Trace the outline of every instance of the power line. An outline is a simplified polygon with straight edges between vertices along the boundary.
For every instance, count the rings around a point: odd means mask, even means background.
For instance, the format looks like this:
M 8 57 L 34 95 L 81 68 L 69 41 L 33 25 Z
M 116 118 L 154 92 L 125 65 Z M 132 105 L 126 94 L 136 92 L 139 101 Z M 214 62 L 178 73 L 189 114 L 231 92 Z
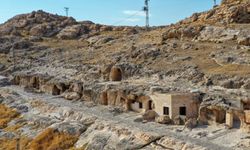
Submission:
M 135 12 L 135 13 L 130 15 L 130 16 L 127 17 L 112 24 L 112 25 L 116 25 L 125 21 L 126 21 L 131 18 L 141 13 L 141 11 L 139 11 Z
M 145 5 L 142 10 L 143 11 L 145 12 L 146 20 L 145 26 L 147 30 L 148 29 L 150 25 L 149 22 L 149 1 L 151 0 L 145 0 Z M 137 11 L 133 14 L 132 14 L 126 18 L 123 19 L 112 24 L 112 25 L 116 25 L 122 22 L 126 21 L 131 18 L 141 13 L 141 9 L 140 11 Z

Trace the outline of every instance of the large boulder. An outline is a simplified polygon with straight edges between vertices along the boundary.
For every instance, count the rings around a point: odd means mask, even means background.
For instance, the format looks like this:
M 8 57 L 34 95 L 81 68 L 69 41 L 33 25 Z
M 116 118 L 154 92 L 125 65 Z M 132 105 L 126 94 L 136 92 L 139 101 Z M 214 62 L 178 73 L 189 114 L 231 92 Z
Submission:
M 201 31 L 199 36 L 198 39 L 200 41 L 204 41 L 219 42 L 223 42 L 233 40 L 235 40 L 235 36 L 236 37 L 240 34 L 240 30 L 228 29 L 224 27 L 220 27 L 208 26 L 206 27 Z
M 156 120 L 154 119 L 158 116 L 156 112 L 152 110 L 149 110 L 145 112 L 142 116 L 143 120 L 151 121 Z
M 188 119 L 185 123 L 185 127 L 189 129 L 191 129 L 195 128 L 198 124 L 198 122 L 196 118 L 192 118 Z
M 64 93 L 63 94 L 64 98 L 68 100 L 77 100 L 81 99 L 81 95 L 79 93 L 75 92 L 66 92 Z
M 82 83 L 78 82 L 71 84 L 69 90 L 70 91 L 75 92 L 81 94 L 83 90 L 83 86 Z
M 172 121 L 168 115 L 163 115 L 156 117 L 155 120 L 157 123 L 164 124 L 170 124 Z
M 74 39 L 83 34 L 87 34 L 89 31 L 89 30 L 86 26 L 80 25 L 72 25 L 74 26 L 69 26 L 62 30 L 62 32 L 61 30 L 57 36 L 57 38 L 62 39 Z
M 100 36 L 96 36 L 90 37 L 87 41 L 92 45 L 94 44 L 98 45 L 102 45 L 114 40 L 115 39 L 111 36 L 110 36 L 98 35 Z
M 86 132 L 87 127 L 86 126 L 82 124 L 77 122 L 72 122 L 73 121 L 69 122 L 66 122 L 56 123 L 50 126 L 49 128 L 51 128 L 55 129 L 60 132 L 63 133 L 68 133 L 66 134 L 77 136 L 78 134 L 78 136 L 82 134 L 85 130 Z

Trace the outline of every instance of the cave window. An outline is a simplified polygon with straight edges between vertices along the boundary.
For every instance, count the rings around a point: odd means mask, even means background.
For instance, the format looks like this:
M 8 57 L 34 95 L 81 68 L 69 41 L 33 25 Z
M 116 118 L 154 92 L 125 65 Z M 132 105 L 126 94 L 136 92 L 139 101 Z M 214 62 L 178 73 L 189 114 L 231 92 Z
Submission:
M 186 107 L 180 107 L 179 110 L 179 114 L 183 116 L 186 116 Z
M 143 106 L 142 102 L 139 102 L 139 108 L 142 109 L 143 107 Z
M 165 115 L 169 115 L 169 107 L 163 107 L 163 114 Z

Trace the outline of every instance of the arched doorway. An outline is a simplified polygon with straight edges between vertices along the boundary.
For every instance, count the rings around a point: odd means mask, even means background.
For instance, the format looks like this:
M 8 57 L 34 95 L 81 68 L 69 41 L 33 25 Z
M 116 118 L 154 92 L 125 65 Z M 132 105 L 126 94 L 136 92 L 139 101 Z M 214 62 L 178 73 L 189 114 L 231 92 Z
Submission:
M 120 68 L 114 67 L 111 69 L 110 76 L 110 81 L 121 81 L 122 79 L 122 70 Z
M 240 129 L 241 125 L 241 121 L 239 117 L 235 114 L 233 116 L 233 128 L 235 128 Z
M 151 110 L 153 109 L 153 102 L 154 101 L 150 100 L 148 102 L 148 109 Z

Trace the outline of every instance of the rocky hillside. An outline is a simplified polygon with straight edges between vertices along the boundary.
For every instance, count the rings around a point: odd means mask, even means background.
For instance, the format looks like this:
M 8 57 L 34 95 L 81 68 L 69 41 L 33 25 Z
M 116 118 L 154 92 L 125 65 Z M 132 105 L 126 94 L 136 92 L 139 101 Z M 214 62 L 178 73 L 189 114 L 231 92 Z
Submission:
M 205 12 L 197 13 L 177 23 L 168 26 L 151 28 L 147 30 L 142 27 L 111 26 L 96 24 L 90 21 L 78 22 L 73 18 L 50 14 L 43 11 L 35 11 L 31 13 L 17 16 L 0 25 L 0 75 L 7 76 L 13 84 L 20 85 L 25 89 L 15 86 L 11 86 L 7 79 L 0 78 L 0 109 L 6 110 L 7 119 L 0 118 L 0 136 L 0 144 L 10 142 L 15 143 L 15 139 L 19 133 L 23 136 L 23 145 L 27 148 L 45 148 L 40 143 L 44 143 L 53 149 L 59 148 L 114 149 L 120 148 L 129 149 L 203 149 L 225 149 L 233 147 L 233 149 L 247 149 L 248 139 L 236 130 L 230 131 L 223 129 L 196 129 L 192 132 L 181 130 L 183 126 L 161 125 L 150 122 L 145 124 L 137 113 L 127 112 L 123 108 L 124 104 L 123 100 L 143 101 L 147 95 L 155 91 L 168 92 L 192 92 L 199 93 L 199 101 L 202 106 L 226 111 L 237 108 L 239 102 L 250 103 L 250 0 L 223 0 L 222 4 Z M 104 99 L 111 99 L 112 106 L 99 106 L 99 104 L 105 104 Z M 233 134 L 236 140 L 228 144 L 220 144 L 228 141 Z M 240 127 L 250 131 L 250 127 L 242 123 Z M 46 141 L 46 135 L 50 135 L 54 142 Z M 63 146 L 62 141 L 68 141 Z M 164 134 L 160 129 L 164 130 Z
M 1 35 L 11 35 L 25 37 L 29 36 L 50 37 L 57 37 L 61 39 L 73 39 L 78 38 L 81 36 L 85 36 L 89 34 L 94 34 L 98 32 L 106 31 L 119 30 L 126 30 L 125 27 L 111 27 L 103 25 L 95 24 L 93 22 L 89 21 L 76 22 L 75 18 L 70 17 L 66 17 L 47 13 L 41 10 L 37 11 L 35 11 L 29 14 L 25 14 L 16 16 L 9 20 L 0 27 L 0 31 Z

